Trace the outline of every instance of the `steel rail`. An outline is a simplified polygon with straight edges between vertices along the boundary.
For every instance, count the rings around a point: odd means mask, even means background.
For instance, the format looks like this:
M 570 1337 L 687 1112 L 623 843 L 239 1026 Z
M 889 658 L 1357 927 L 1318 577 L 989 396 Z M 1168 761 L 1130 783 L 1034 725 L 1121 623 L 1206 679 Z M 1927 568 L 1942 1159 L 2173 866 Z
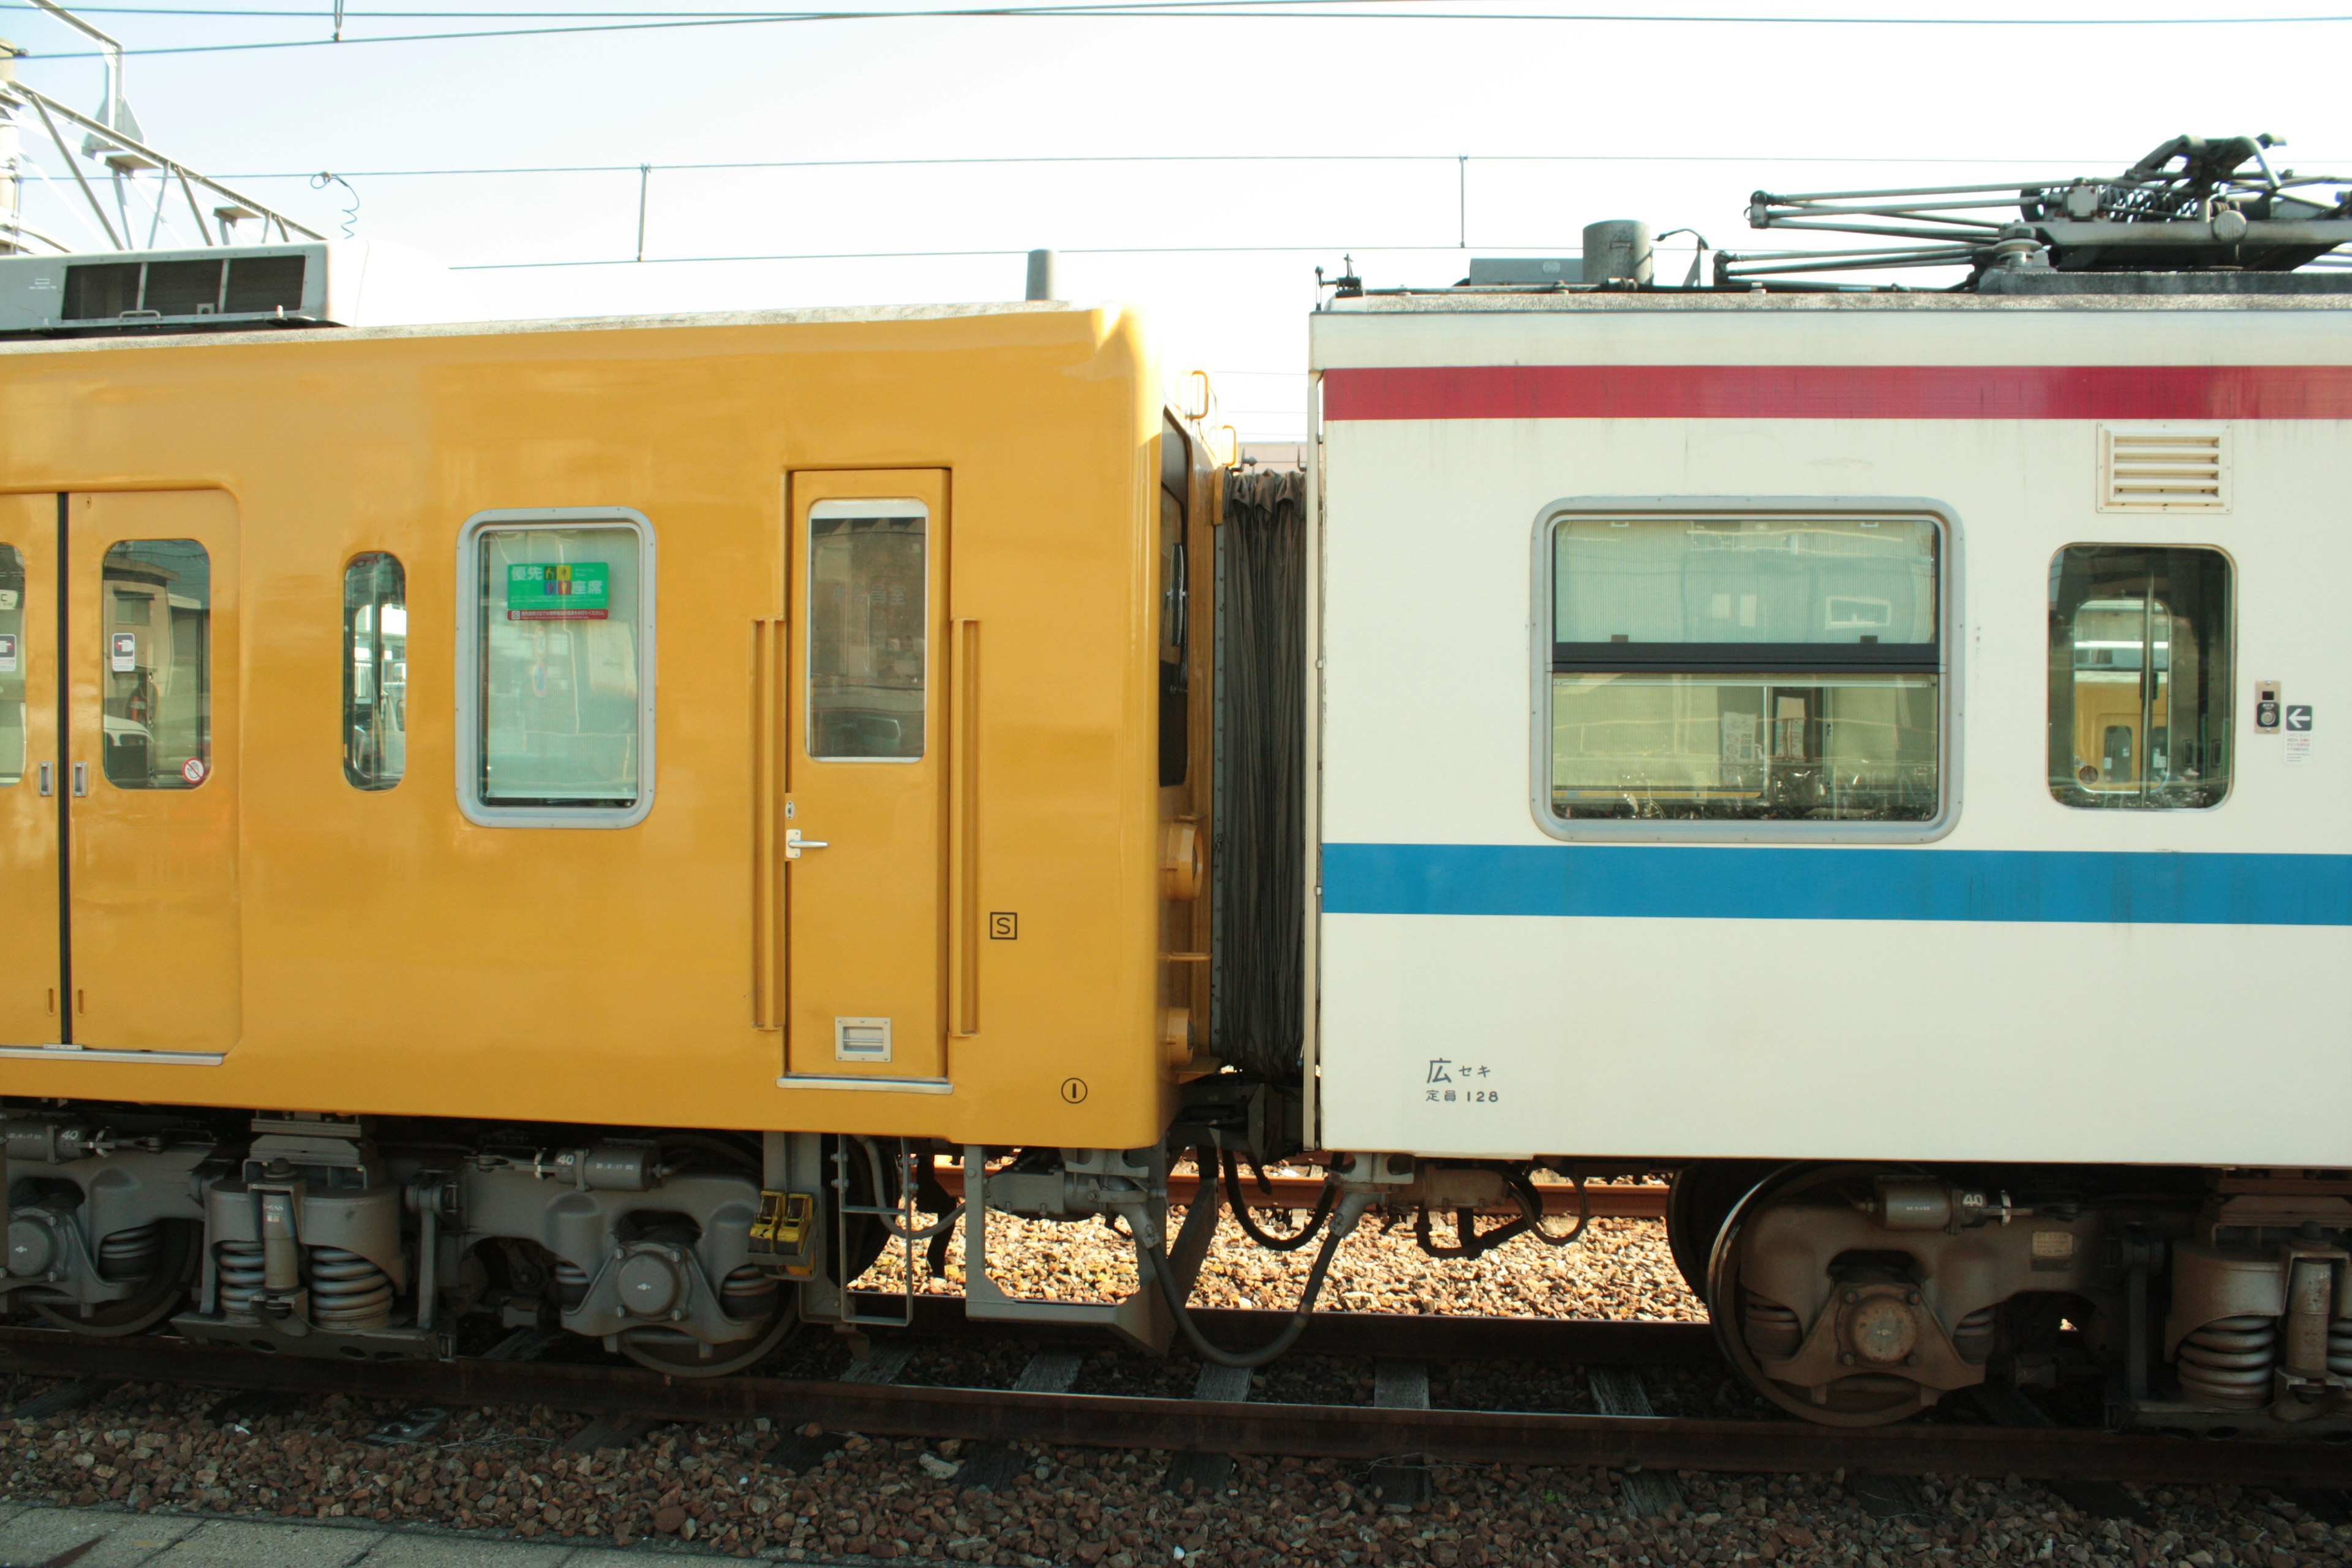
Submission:
M 2352 1448 L 2280 1442 L 2223 1442 L 2061 1428 L 1910 1425 L 1856 1430 L 1772 1419 L 1727 1420 L 1172 1399 L 758 1377 L 677 1379 L 635 1368 L 488 1360 L 374 1363 L 274 1356 L 150 1335 L 104 1341 L 55 1331 L 0 1330 L 0 1364 L 19 1373 L 110 1377 L 442 1405 L 538 1405 L 597 1415 L 680 1421 L 738 1421 L 761 1416 L 869 1435 L 1379 1460 L 1415 1455 L 1427 1461 L 1790 1473 L 1847 1468 L 1897 1474 L 2021 1475 L 2044 1479 L 2341 1486 L 2352 1480 Z
M 1610 1184 L 1589 1181 L 1583 1187 L 1589 1215 L 1593 1217 L 1664 1219 L 1669 1188 L 1662 1184 Z M 1320 1176 L 1267 1174 L 1266 1190 L 1260 1188 L 1255 1177 L 1244 1173 L 1243 1191 L 1252 1210 L 1272 1209 L 1309 1210 L 1315 1206 L 1325 1184 Z M 1570 1215 L 1579 1212 L 1575 1187 L 1563 1184 L 1542 1182 L 1534 1184 L 1548 1216 Z M 1169 1202 L 1188 1205 L 1197 1194 L 1198 1176 L 1177 1171 L 1169 1175 Z M 940 1184 L 951 1198 L 962 1198 L 962 1174 L 961 1163 L 941 1163 L 934 1166 Z M 1519 1212 L 1515 1205 L 1504 1205 L 1482 1212 L 1514 1215 Z
M 1706 1322 L 1425 1315 L 1325 1310 L 1315 1313 L 1293 1353 L 1433 1359 L 1444 1361 L 1529 1360 L 1613 1364 L 1723 1366 L 1710 1325 Z M 919 1337 L 974 1337 L 1078 1343 L 1104 1343 L 1099 1331 L 1091 1327 L 969 1319 L 960 1295 L 917 1296 L 911 1331 Z M 1204 1331 L 1223 1342 L 1261 1343 L 1288 1321 L 1287 1310 L 1193 1308 L 1191 1314 Z

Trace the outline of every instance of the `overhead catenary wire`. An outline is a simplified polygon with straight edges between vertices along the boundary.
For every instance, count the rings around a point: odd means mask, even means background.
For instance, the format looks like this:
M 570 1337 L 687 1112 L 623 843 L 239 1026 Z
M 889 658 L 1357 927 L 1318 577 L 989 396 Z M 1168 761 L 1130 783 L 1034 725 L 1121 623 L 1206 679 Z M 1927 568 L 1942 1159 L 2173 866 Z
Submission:
M 548 165 L 467 166 L 341 171 L 352 177 L 381 179 L 845 170 L 896 168 L 954 168 L 1077 165 L 1318 163 L 1335 164 L 1429 163 L 1456 164 L 1464 158 L 1485 164 L 1755 163 L 1801 164 L 1982 165 L 1993 158 L 1781 155 L 1757 153 L 1664 154 L 1634 153 L 1570 154 L 1491 153 L 1154 153 L 719 161 Z M 2098 167 L 2105 159 L 2035 157 L 1997 160 L 2006 163 L 2072 168 Z M 311 170 L 227 171 L 221 177 L 254 180 L 310 178 Z
M 1735 16 L 1687 13 L 1654 15 L 1592 12 L 1442 11 L 1404 8 L 1432 5 L 1433 0 L 1398 0 L 1399 9 L 1372 9 L 1384 0 L 1100 0 L 1076 5 L 814 11 L 567 24 L 559 26 L 480 29 L 362 37 L 345 36 L 149 47 L 121 51 L 123 56 L 161 57 L 391 44 L 453 42 L 726 27 L 927 19 L 1299 19 L 1677 26 L 2094 28 L 2182 26 L 2328 26 L 2352 22 L 2352 13 L 2249 16 Z M 101 51 L 72 51 L 33 56 L 49 60 L 103 58 Z M 1326 4 L 1329 10 L 1297 9 Z
M 2135 26 L 2189 23 L 2328 21 L 2342 19 L 2331 15 L 2293 16 L 2232 18 L 2206 16 L 2152 18 L 2109 17 L 1859 16 L 1761 16 L 1592 13 L 1579 19 L 1621 22 L 1734 22 L 1780 25 L 2025 26 Z M 345 9 L 345 19 L 559 19 L 613 20 L 646 19 L 768 19 L 780 15 L 775 9 L 646 8 L 561 9 L 551 8 L 513 10 Z M 72 9 L 85 15 L 125 15 L 205 19 L 318 19 L 315 10 L 276 7 L 76 5 Z M 33 5 L 6 0 L 0 9 L 34 9 Z

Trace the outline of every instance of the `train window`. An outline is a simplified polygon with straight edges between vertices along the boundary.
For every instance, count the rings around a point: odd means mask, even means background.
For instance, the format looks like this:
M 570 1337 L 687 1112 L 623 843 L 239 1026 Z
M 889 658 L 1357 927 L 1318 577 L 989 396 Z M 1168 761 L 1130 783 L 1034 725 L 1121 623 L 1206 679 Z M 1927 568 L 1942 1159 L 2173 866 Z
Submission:
M 812 507 L 809 521 L 808 752 L 817 761 L 917 761 L 924 755 L 928 679 L 928 508 L 918 500 L 823 500 Z
M 23 778 L 26 759 L 26 647 L 24 635 L 26 570 L 22 555 L 15 547 L 0 543 L 0 787 L 14 785 Z
M 641 819 L 651 805 L 653 540 L 643 515 L 622 509 L 481 513 L 469 522 L 461 539 L 462 593 L 475 621 L 460 642 L 460 693 L 470 710 L 460 722 L 461 804 L 475 821 L 504 826 L 624 826 Z
M 2200 809 L 2218 805 L 2228 793 L 2231 771 L 2231 638 L 2230 563 L 2219 550 L 2080 544 L 2058 552 L 2050 570 L 2049 786 L 2059 802 L 2078 808 Z
M 1929 822 L 1940 810 L 1940 526 L 1920 517 L 1591 515 L 1562 518 L 1551 527 L 1552 620 L 1549 668 L 1549 807 L 1557 820 Z
M 1189 565 L 1186 532 L 1191 470 L 1190 443 L 1173 418 L 1164 418 L 1160 463 L 1159 572 L 1161 587 L 1159 620 L 1159 783 L 1161 787 L 1180 786 L 1186 781 L 1190 753 L 1189 636 Z
M 107 780 L 120 789 L 191 789 L 200 786 L 210 773 L 210 574 L 208 552 L 194 540 L 122 541 L 109 547 L 101 563 L 102 602 L 102 769 Z
M 362 790 L 385 790 L 398 784 L 404 773 L 407 682 L 405 582 L 402 563 L 389 553 L 374 552 L 358 556 L 346 568 L 343 595 L 343 766 L 348 783 Z

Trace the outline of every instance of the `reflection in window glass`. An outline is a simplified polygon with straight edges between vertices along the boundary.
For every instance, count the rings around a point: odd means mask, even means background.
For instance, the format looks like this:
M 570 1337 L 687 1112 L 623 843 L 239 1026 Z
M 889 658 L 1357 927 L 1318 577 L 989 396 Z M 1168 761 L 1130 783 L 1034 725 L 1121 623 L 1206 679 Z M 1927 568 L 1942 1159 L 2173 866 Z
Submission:
M 479 534 L 479 798 L 487 805 L 614 808 L 634 805 L 639 795 L 641 751 L 639 684 L 642 614 L 639 537 L 632 527 L 488 530 Z
M 2084 808 L 2200 808 L 2220 804 L 2230 781 L 2231 645 L 2229 564 L 2217 550 L 2096 546 L 2071 546 L 2053 558 L 2051 575 L 2049 773 L 2051 792 L 2064 805 Z
M 808 749 L 811 758 L 839 761 L 917 759 L 924 755 L 927 664 L 926 538 L 928 514 L 919 502 L 819 502 L 811 510 L 809 552 Z
M 24 636 L 26 575 L 23 557 L 15 547 L 0 543 L 0 786 L 14 785 L 21 780 L 26 765 L 26 648 Z
M 1921 821 L 1935 816 L 1937 795 L 1937 731 L 1938 677 L 1932 675 L 1781 675 L 1738 678 L 1714 675 L 1569 673 L 1553 675 L 1553 807 L 1562 817 L 1735 818 Z
M 1561 819 L 1927 821 L 1939 807 L 1939 531 L 1919 518 L 1565 519 L 1555 530 L 1549 806 Z
M 1562 521 L 1555 537 L 1555 640 L 1565 644 L 1934 644 L 1937 621 L 1937 528 L 1919 519 L 1792 518 L 1683 520 L 1587 518 Z
M 121 542 L 110 547 L 102 561 L 102 767 L 107 781 L 123 789 L 186 789 L 200 786 L 210 772 L 209 557 L 203 545 L 192 540 Z
M 343 710 L 344 769 L 348 782 L 362 790 L 387 790 L 399 783 L 404 773 L 407 679 L 404 572 L 397 558 L 377 552 L 355 558 L 346 569 L 343 603 Z

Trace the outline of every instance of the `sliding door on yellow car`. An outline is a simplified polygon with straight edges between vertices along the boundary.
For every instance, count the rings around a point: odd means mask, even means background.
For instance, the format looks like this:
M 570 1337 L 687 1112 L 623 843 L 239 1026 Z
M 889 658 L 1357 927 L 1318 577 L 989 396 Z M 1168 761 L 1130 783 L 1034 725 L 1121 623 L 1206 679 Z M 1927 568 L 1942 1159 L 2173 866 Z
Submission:
M 70 996 L 70 1039 L 89 1048 L 224 1051 L 239 1031 L 241 972 L 238 900 L 238 519 L 235 502 L 221 491 L 70 494 L 63 513 L 67 584 L 58 662 L 66 679 L 62 825 L 67 868 L 63 966 Z

